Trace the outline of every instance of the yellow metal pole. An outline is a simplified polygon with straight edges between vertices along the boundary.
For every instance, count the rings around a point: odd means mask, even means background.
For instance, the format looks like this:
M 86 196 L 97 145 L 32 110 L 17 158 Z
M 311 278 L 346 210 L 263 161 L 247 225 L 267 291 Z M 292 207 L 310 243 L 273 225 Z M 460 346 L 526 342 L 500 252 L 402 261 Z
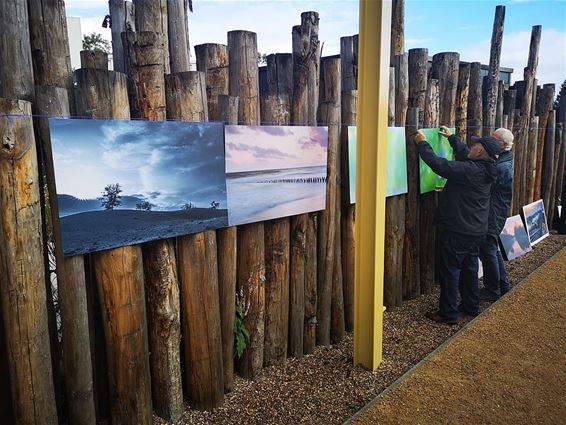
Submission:
M 355 296 L 354 348 L 354 363 L 376 370 L 382 360 L 383 306 L 383 284 L 386 172 L 386 140 L 387 136 L 391 16 L 392 0 L 360 0 L 359 65 L 357 130 L 356 215 Z

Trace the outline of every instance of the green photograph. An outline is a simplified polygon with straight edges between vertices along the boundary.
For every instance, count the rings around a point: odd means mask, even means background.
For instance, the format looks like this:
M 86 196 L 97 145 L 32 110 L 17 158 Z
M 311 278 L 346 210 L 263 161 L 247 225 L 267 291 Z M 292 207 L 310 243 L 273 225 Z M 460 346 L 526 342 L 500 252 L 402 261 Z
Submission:
M 422 194 L 434 191 L 440 191 L 446 185 L 446 179 L 434 173 L 426 163 L 421 159 L 419 159 L 420 179 L 420 193 Z M 438 134 L 439 128 L 430 128 L 428 129 L 421 129 L 436 155 L 450 160 L 454 160 L 454 153 L 447 138 Z M 456 131 L 454 127 L 449 130 L 453 133 Z
M 406 152 L 405 127 L 388 127 L 387 148 L 386 191 L 386 197 L 407 193 L 407 167 Z

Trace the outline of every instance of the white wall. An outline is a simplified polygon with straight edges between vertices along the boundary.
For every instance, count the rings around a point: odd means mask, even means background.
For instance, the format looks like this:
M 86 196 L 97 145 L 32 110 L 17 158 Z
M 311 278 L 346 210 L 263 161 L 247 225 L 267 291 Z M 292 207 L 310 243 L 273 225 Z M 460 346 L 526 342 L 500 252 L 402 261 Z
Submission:
M 82 49 L 82 38 L 81 23 L 80 18 L 76 17 L 67 17 L 67 24 L 71 61 L 71 65 L 72 69 L 78 69 L 81 67 L 80 62 L 80 52 Z

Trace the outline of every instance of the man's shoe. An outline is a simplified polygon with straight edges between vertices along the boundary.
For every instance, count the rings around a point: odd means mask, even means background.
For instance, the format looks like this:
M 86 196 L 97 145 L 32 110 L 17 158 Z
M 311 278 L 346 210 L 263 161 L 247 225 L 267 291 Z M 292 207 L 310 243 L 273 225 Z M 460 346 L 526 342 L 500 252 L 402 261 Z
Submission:
M 433 312 L 428 312 L 424 315 L 429 319 L 436 322 L 441 323 L 452 325 L 459 323 L 459 319 L 452 320 L 447 318 L 443 316 L 437 311 Z
M 459 311 L 462 315 L 470 317 L 477 317 L 479 313 L 471 313 L 465 310 L 462 305 L 459 305 Z
M 484 288 L 480 288 L 480 301 L 489 302 L 493 302 L 498 300 L 499 296 L 496 295 Z

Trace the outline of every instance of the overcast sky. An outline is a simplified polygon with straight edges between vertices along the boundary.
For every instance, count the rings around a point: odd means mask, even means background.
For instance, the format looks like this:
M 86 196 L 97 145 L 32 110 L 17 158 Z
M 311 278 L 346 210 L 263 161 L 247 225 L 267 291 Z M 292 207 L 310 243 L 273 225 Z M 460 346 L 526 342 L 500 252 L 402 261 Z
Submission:
M 226 172 L 269 170 L 315 166 L 325 166 L 327 162 L 327 148 L 328 132 L 326 127 L 276 126 L 225 126 L 226 140 Z
M 543 25 L 538 73 L 539 84 L 553 82 L 559 86 L 566 76 L 566 0 L 459 0 L 406 0 L 405 49 L 427 47 L 430 55 L 445 51 L 459 51 L 463 60 L 489 63 L 489 47 L 496 4 L 506 5 L 506 14 L 501 65 L 515 69 L 513 79 L 522 79 L 522 71 L 527 62 L 530 34 L 533 25 Z M 323 56 L 339 53 L 339 37 L 358 34 L 358 0 L 293 1 L 289 0 L 194 0 L 194 13 L 190 15 L 190 41 L 192 46 L 207 42 L 226 43 L 226 32 L 242 29 L 258 32 L 258 50 L 263 53 L 291 52 L 291 27 L 300 23 L 300 12 L 314 10 L 320 13 L 320 39 L 324 43 Z M 83 35 L 96 31 L 110 39 L 110 30 L 101 27 L 102 19 L 108 12 L 108 0 L 66 0 L 67 15 L 81 17 Z
M 179 209 L 185 203 L 191 202 L 200 207 L 208 207 L 213 200 L 221 203 L 221 208 L 226 208 L 226 193 L 224 167 L 223 129 L 220 123 L 155 122 L 139 121 L 79 120 L 50 120 L 57 189 L 58 194 L 69 194 L 81 199 L 93 199 L 99 197 L 107 184 L 119 183 L 123 190 L 122 195 L 132 195 L 146 198 L 159 209 L 172 210 Z

